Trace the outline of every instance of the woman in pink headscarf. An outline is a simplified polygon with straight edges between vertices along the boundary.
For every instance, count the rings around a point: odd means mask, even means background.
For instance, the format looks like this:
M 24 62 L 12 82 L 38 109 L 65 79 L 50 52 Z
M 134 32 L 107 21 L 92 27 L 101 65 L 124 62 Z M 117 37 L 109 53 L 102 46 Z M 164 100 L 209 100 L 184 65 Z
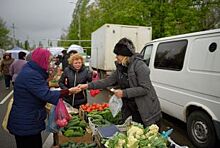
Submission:
M 81 91 L 79 87 L 73 87 L 69 89 L 64 89 L 60 91 L 51 91 L 47 84 L 48 72 L 49 63 L 50 65 L 51 54 L 48 49 L 38 48 L 32 52 L 32 56 L 31 61 L 27 62 L 17 77 L 14 84 L 14 100 L 10 114 L 8 122 L 8 129 L 11 134 L 15 135 L 16 143 L 18 148 L 42 148 L 41 131 L 45 129 L 45 125 L 46 113 L 45 106 L 47 102 L 52 104 L 57 105 L 59 98 L 70 95 L 74 93 Z

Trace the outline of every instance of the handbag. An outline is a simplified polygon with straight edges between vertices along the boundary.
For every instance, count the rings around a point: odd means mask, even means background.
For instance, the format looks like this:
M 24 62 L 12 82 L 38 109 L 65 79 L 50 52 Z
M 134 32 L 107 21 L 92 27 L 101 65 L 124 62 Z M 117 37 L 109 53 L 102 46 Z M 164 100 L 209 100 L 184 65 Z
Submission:
M 6 113 L 5 114 L 2 124 L 2 126 L 5 131 L 9 132 L 7 128 L 8 122 L 9 117 L 13 102 L 14 99 L 12 97 L 8 104 Z

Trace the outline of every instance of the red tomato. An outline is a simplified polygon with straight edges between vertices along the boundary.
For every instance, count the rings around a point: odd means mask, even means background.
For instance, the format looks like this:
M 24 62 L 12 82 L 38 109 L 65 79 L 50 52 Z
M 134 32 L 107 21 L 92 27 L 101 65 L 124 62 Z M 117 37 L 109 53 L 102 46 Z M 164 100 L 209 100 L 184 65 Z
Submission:
M 88 109 L 85 111 L 90 112 L 93 110 L 91 108 L 86 108 Z
M 100 106 L 98 109 L 99 111 L 103 111 L 104 108 Z
M 93 106 L 91 107 L 93 110 L 97 109 L 97 106 Z

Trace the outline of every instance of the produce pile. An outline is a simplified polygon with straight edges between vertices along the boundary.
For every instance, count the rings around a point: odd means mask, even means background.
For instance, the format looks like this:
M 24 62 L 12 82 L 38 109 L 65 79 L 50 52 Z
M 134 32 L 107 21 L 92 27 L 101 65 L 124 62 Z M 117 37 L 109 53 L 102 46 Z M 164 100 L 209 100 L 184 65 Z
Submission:
M 130 126 L 125 134 L 123 133 L 116 133 L 112 138 L 105 140 L 107 139 L 103 139 L 102 143 L 103 142 L 106 148 L 167 148 L 167 139 L 165 138 L 158 132 L 159 130 L 158 126 L 154 124 L 144 129 L 142 125 L 136 124 L 137 125 L 132 125 Z
M 61 143 L 60 148 L 96 148 L 96 143 L 87 144 L 85 143 L 79 143 L 71 142 L 67 142 L 62 144 Z
M 119 121 L 121 114 L 120 112 L 116 117 L 113 117 L 111 112 L 109 108 L 108 107 L 106 108 L 105 109 L 101 111 L 97 110 L 95 110 L 91 112 L 87 115 L 91 120 L 94 124 L 99 125 L 108 124 L 112 123 L 116 125 L 119 124 L 120 120 Z
M 85 121 L 80 119 L 78 116 L 73 116 L 72 118 L 65 127 L 61 128 L 61 132 L 62 132 L 64 136 L 69 137 L 77 137 L 85 135 L 86 127 L 87 125 Z
M 91 112 L 95 110 L 100 111 L 102 111 L 110 106 L 109 105 L 108 103 L 101 103 L 103 104 L 95 103 L 91 104 L 91 105 L 87 103 L 88 104 L 84 104 L 79 107 L 84 111 L 89 113 L 90 112 Z

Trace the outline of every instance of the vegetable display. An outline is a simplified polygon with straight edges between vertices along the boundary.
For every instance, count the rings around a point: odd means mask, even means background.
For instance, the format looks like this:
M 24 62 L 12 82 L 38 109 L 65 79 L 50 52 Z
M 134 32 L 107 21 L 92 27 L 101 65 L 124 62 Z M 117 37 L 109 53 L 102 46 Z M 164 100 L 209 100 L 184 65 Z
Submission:
M 62 144 L 61 143 L 60 148 L 96 148 L 96 143 L 87 144 L 85 143 L 79 143 L 71 142 L 67 142 Z
M 131 125 L 128 129 L 126 133 L 127 134 L 121 133 L 115 133 L 117 134 L 113 137 L 109 139 L 105 140 L 103 140 L 105 147 L 110 148 L 167 148 L 167 139 L 162 137 L 161 134 L 157 131 L 159 131 L 159 129 L 157 125 L 154 124 L 149 127 L 144 129 L 143 126 L 139 125 Z
M 104 109 L 109 107 L 109 104 L 108 103 L 104 103 L 100 104 L 96 103 L 91 104 L 91 105 L 87 103 L 88 104 L 84 104 L 80 106 L 81 109 L 87 112 L 91 112 L 95 110 L 101 111 L 104 110 Z
M 120 113 L 115 117 L 113 117 L 111 112 L 109 108 L 107 108 L 101 111 L 93 110 L 95 111 L 90 112 L 87 116 L 91 118 L 92 119 L 92 123 L 93 122 L 96 124 L 95 122 L 99 122 L 99 121 L 104 124 L 104 120 L 106 123 L 106 120 L 109 124 L 109 122 L 117 125 L 118 123 L 119 125 L 120 119 L 121 113 Z M 100 125 L 99 123 L 98 125 Z
M 61 130 L 64 136 L 69 137 L 77 137 L 85 135 L 86 126 L 87 126 L 86 122 L 83 120 L 82 120 L 77 116 L 73 116 L 72 118 L 65 127 L 61 128 Z

